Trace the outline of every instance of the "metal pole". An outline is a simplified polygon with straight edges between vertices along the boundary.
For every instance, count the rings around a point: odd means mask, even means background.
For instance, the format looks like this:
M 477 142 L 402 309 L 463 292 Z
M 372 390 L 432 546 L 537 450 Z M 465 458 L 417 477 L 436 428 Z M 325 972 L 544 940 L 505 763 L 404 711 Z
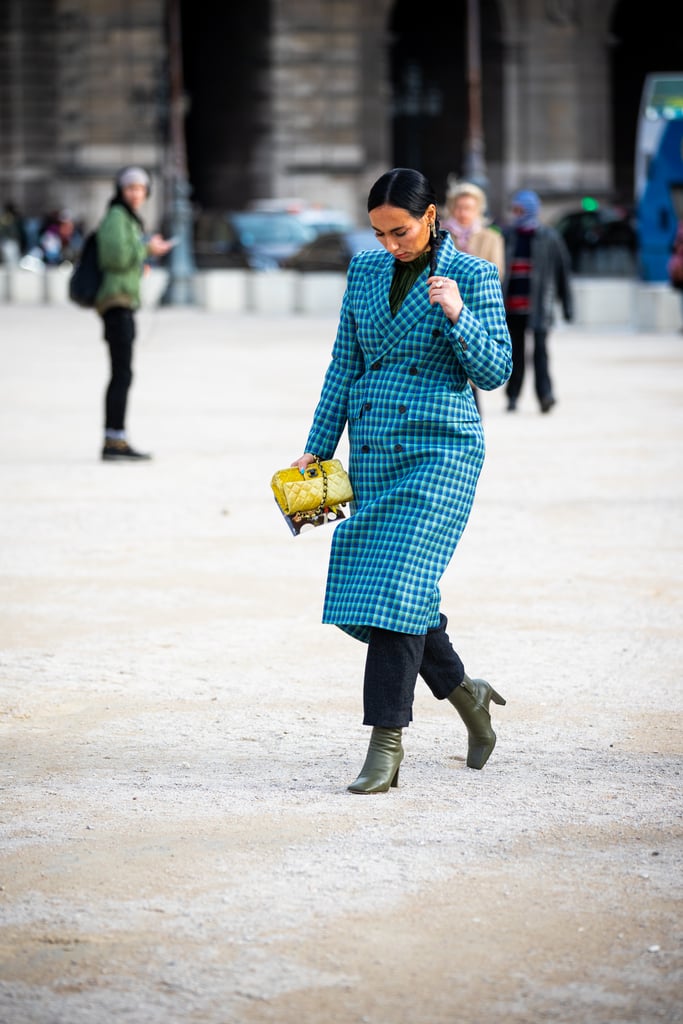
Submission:
M 192 304 L 194 300 L 193 280 L 195 269 L 193 254 L 193 219 L 190 198 L 192 191 L 188 177 L 184 123 L 185 109 L 182 60 L 182 40 L 180 0 L 168 0 L 169 62 L 169 117 L 171 157 L 171 235 L 178 240 L 169 255 L 170 280 L 162 300 L 164 304 Z
M 468 100 L 468 122 L 467 141 L 464 165 L 466 178 L 486 190 L 488 183 L 485 158 L 482 106 L 482 87 L 479 0 L 467 0 L 467 78 Z

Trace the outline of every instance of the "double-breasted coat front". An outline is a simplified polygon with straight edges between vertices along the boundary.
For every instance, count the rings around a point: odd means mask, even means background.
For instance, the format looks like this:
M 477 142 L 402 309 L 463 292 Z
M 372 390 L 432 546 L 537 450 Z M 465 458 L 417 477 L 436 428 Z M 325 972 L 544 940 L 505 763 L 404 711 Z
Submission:
M 483 391 L 504 385 L 511 371 L 511 348 L 496 266 L 456 250 L 450 238 L 444 237 L 438 251 L 437 275 L 456 279 L 465 305 L 455 325 L 450 322 L 439 305 L 429 305 L 426 267 L 393 317 L 388 303 L 395 261 L 386 250 L 359 253 L 350 264 L 337 335 L 305 450 L 331 459 L 347 425 L 350 446 L 349 473 L 355 494 L 350 516 L 334 527 L 322 620 L 367 643 L 371 627 L 419 635 L 439 625 L 440 601 L 439 582 L 468 520 L 484 456 L 483 431 L 469 381 Z

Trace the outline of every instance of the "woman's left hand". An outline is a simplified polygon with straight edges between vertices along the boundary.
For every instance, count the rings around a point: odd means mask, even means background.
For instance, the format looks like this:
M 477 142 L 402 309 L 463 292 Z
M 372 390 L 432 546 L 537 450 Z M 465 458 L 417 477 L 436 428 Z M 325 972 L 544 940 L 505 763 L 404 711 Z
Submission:
M 430 305 L 439 304 L 447 318 L 453 323 L 457 322 L 464 304 L 456 281 L 447 277 L 433 276 L 427 279 Z
M 290 468 L 298 468 L 301 474 L 303 475 L 307 466 L 316 461 L 316 457 L 310 453 L 306 453 L 290 464 Z

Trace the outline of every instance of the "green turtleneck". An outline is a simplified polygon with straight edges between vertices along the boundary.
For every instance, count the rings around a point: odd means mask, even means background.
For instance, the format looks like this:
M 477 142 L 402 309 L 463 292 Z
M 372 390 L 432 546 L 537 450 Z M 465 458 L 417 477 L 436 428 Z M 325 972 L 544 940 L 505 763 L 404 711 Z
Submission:
M 389 301 L 392 317 L 398 312 L 406 296 L 415 282 L 429 262 L 430 252 L 428 251 L 407 264 L 395 260 L 394 273 L 389 295 Z

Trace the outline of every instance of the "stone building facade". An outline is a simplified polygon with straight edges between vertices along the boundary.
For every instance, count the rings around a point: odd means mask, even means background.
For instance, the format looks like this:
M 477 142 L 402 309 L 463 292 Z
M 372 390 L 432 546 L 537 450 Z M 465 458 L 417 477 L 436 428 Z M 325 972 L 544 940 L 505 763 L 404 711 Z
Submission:
M 462 175 L 467 161 L 468 102 L 466 52 L 467 0 L 433 0 L 422 9 L 411 0 L 256 0 L 244 6 L 215 0 L 6 0 L 0 6 L 0 202 L 11 200 L 31 214 L 66 205 L 90 222 L 97 218 L 110 193 L 113 172 L 124 163 L 141 162 L 151 170 L 155 183 L 150 219 L 161 220 L 168 202 L 174 163 L 169 138 L 173 93 L 168 22 L 175 3 L 181 15 L 187 159 L 195 203 L 205 209 L 239 208 L 261 197 L 293 197 L 346 208 L 361 221 L 368 187 L 381 171 L 393 165 L 419 166 L 443 196 L 449 175 Z M 683 62 L 683 15 L 681 6 L 652 0 L 646 25 L 632 0 L 479 0 L 484 156 L 492 210 L 501 216 L 510 190 L 522 185 L 538 189 L 551 211 L 572 205 L 586 192 L 605 200 L 632 198 L 635 125 L 641 86 L 647 70 L 673 70 Z

